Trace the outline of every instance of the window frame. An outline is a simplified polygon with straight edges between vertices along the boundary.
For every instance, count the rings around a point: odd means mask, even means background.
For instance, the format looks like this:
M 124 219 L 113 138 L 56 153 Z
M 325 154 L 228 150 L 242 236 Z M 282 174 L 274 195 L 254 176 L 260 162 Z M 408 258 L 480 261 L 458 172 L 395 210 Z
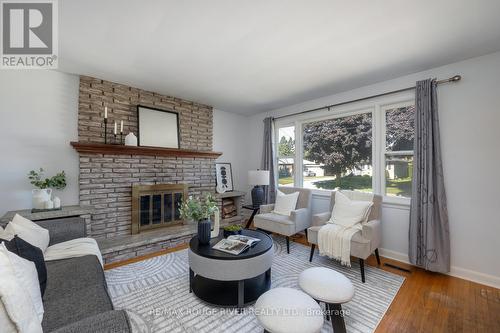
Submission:
M 303 128 L 306 124 L 319 121 L 333 119 L 366 113 L 371 113 L 372 117 L 372 168 L 373 172 L 372 181 L 372 188 L 374 193 L 383 196 L 383 203 L 406 206 L 411 204 L 411 199 L 403 197 L 389 196 L 385 195 L 385 185 L 386 125 L 386 112 L 391 109 L 398 107 L 403 107 L 415 104 L 414 94 L 406 92 L 372 99 L 366 101 L 350 103 L 327 111 L 327 109 L 276 120 L 275 123 L 275 149 L 277 153 L 279 129 L 283 127 L 294 126 L 295 130 L 294 182 L 294 186 L 299 187 L 303 187 L 303 172 L 297 172 L 297 170 L 303 170 Z M 329 194 L 332 190 L 320 189 L 313 189 L 313 194 L 318 195 L 324 195 Z M 276 169 L 276 179 L 278 183 L 277 167 Z M 278 160 L 276 152 L 276 164 Z
M 294 121 L 286 121 L 279 122 L 281 121 L 275 121 L 274 128 L 274 136 L 275 158 L 275 166 L 276 164 L 275 173 L 275 178 L 277 186 L 279 186 L 279 158 L 278 154 L 279 136 L 279 128 L 294 127 L 295 145 L 295 152 L 293 168 L 294 172 L 293 177 L 294 181 L 293 185 L 296 186 L 297 182 L 296 176 L 297 172 L 296 173 L 297 167 L 297 143 L 296 139 L 297 133 L 297 129 L 296 125 Z
M 381 168 L 380 179 L 381 183 L 380 192 L 384 199 L 384 202 L 399 204 L 405 204 L 409 205 L 411 202 L 411 198 L 407 197 L 390 196 L 386 195 L 386 182 L 385 175 L 386 159 L 386 155 L 389 153 L 386 149 L 386 141 L 387 127 L 386 120 L 388 111 L 393 109 L 411 106 L 416 104 L 414 100 L 400 102 L 388 104 L 384 104 L 380 106 L 382 124 L 381 129 L 382 132 L 380 145 L 381 151 Z M 412 155 L 412 157 L 414 153 L 412 149 L 411 151 L 400 151 L 399 154 L 403 155 Z

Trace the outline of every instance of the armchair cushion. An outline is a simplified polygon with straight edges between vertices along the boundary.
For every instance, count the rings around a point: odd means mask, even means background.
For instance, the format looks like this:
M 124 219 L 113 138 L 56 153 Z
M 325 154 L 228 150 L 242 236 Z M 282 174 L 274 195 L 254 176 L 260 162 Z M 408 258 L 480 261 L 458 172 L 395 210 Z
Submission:
M 280 234 L 287 236 L 290 236 L 296 233 L 295 228 L 295 224 L 289 217 L 273 213 L 257 214 L 254 219 L 254 226 L 261 229 Z

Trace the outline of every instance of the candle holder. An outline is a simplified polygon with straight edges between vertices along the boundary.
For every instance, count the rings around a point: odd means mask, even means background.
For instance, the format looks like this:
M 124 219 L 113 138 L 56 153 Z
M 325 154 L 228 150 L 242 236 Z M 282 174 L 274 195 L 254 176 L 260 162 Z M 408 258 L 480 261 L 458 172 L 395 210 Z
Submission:
M 107 127 L 108 119 L 106 118 L 104 118 L 104 143 L 107 144 Z
M 117 144 L 117 135 L 115 132 L 114 137 L 114 144 Z
M 123 132 L 120 132 L 120 143 L 118 144 L 123 145 L 124 144 L 123 141 Z

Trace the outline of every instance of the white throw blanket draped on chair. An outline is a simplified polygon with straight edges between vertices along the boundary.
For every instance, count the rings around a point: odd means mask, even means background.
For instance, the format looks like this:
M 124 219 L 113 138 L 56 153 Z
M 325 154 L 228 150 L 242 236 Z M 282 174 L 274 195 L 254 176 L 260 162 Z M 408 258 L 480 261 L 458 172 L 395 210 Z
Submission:
M 351 239 L 358 231 L 362 230 L 362 223 L 366 222 L 370 212 L 374 196 L 373 193 L 360 192 L 356 191 L 342 191 L 336 194 L 336 203 L 332 212 L 332 216 L 329 222 L 325 225 L 321 227 L 318 233 L 318 246 L 320 255 L 324 255 L 340 261 L 342 265 L 350 267 Z
M 354 234 L 362 229 L 361 223 L 351 227 L 346 227 L 332 223 L 328 223 L 321 227 L 318 233 L 318 242 L 319 254 L 327 256 L 340 261 L 342 265 L 350 267 L 351 266 L 350 259 L 350 249 L 351 239 Z

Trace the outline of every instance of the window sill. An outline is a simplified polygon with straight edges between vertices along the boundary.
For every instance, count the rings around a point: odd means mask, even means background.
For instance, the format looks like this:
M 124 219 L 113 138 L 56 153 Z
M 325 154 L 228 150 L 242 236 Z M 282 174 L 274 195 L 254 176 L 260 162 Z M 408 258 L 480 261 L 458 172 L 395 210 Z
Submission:
M 410 209 L 411 199 L 407 198 L 403 198 L 391 197 L 384 196 L 382 202 L 382 206 L 384 207 L 404 209 Z M 333 190 L 312 189 L 312 194 L 314 197 L 329 198 L 330 198 L 331 194 Z
M 410 209 L 411 199 L 409 198 L 399 198 L 383 196 L 382 205 L 383 207 L 392 208 L 403 209 L 408 210 Z

